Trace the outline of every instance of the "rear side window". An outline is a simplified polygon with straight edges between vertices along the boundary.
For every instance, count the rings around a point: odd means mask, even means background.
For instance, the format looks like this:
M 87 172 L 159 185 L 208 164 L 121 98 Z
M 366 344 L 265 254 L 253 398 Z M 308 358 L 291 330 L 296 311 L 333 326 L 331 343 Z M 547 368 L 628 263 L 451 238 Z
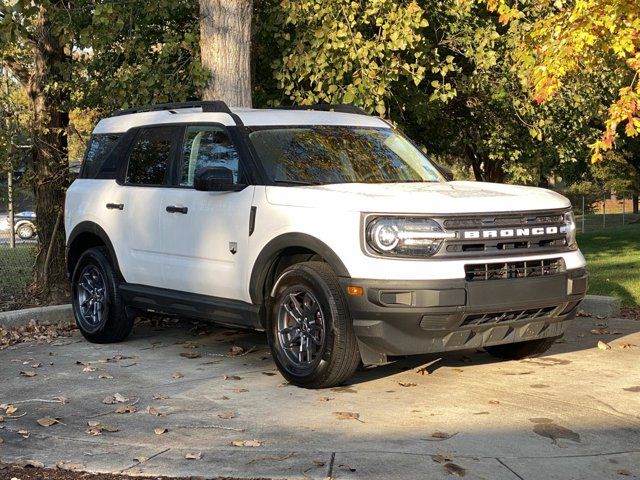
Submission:
M 175 129 L 171 127 L 157 127 L 151 128 L 141 129 L 138 133 L 132 147 L 129 158 L 126 176 L 126 183 L 133 185 L 164 185 L 175 137 Z
M 94 134 L 91 138 L 89 145 L 87 149 L 80 177 L 91 179 L 96 178 L 109 154 L 113 150 L 121 136 L 120 134 Z

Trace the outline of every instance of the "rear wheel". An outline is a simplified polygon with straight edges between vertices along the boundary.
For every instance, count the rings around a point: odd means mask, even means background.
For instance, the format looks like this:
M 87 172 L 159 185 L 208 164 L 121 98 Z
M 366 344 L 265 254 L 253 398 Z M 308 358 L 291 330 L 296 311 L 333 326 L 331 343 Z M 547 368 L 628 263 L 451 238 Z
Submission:
M 339 385 L 351 377 L 359 365 L 360 357 L 350 317 L 336 275 L 325 262 L 305 262 L 288 267 L 277 280 L 275 294 L 270 307 L 267 332 L 274 360 L 282 375 L 290 382 L 296 385 L 308 388 L 326 388 Z
M 486 352 L 495 357 L 503 359 L 516 360 L 538 356 L 548 351 L 560 336 L 555 337 L 545 338 L 508 344 L 484 347 Z
M 110 343 L 122 341 L 130 334 L 133 326 L 134 317 L 126 308 L 118 291 L 119 278 L 112 265 L 104 248 L 90 248 L 80 257 L 72 277 L 73 310 L 76 322 L 83 336 L 88 340 L 95 343 Z
M 35 234 L 35 230 L 34 226 L 28 223 L 22 223 L 17 229 L 17 234 L 20 239 L 25 240 L 32 238 Z

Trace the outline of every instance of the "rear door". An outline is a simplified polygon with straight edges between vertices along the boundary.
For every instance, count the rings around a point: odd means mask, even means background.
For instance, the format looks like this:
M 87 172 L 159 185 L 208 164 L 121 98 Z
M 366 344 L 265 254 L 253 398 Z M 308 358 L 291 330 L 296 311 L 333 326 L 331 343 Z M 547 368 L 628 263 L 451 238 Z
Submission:
M 166 288 L 228 299 L 248 301 L 244 284 L 247 261 L 250 212 L 255 186 L 247 186 L 240 191 L 228 192 L 210 192 L 196 191 L 193 187 L 195 173 L 202 167 L 225 167 L 231 170 L 236 184 L 245 185 L 249 184 L 247 168 L 225 127 L 217 124 L 185 125 L 182 141 L 176 159 L 173 181 L 175 188 L 165 190 L 162 203 L 161 222 L 165 238 L 164 280 Z
M 129 151 L 128 161 L 119 174 L 120 190 L 120 199 L 114 208 L 121 209 L 123 221 L 118 224 L 120 230 L 117 234 L 122 251 L 117 252 L 121 270 L 127 282 L 159 287 L 165 286 L 163 275 L 165 238 L 162 229 L 161 221 L 164 211 L 163 196 L 170 187 L 170 168 L 172 157 L 176 154 L 181 131 L 180 127 L 170 126 L 140 127 Z

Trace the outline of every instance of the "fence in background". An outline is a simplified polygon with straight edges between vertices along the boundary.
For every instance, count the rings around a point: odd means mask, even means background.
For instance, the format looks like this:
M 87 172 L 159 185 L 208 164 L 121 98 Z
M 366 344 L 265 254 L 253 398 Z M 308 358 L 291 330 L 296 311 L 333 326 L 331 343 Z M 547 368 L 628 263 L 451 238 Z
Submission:
M 578 232 L 582 233 L 621 227 L 627 225 L 635 224 L 640 226 L 640 214 L 634 214 L 631 197 L 626 197 L 618 198 L 614 197 L 606 200 L 588 204 L 587 197 L 581 197 L 578 205 L 573 205 L 576 216 L 577 226 Z
M 0 311 L 4 310 L 6 306 L 10 308 L 13 301 L 30 283 L 32 278 L 32 271 L 36 255 L 37 243 L 36 239 L 26 240 L 21 240 L 15 236 L 15 247 L 11 246 L 11 236 L 9 231 L 4 231 L 0 233 Z

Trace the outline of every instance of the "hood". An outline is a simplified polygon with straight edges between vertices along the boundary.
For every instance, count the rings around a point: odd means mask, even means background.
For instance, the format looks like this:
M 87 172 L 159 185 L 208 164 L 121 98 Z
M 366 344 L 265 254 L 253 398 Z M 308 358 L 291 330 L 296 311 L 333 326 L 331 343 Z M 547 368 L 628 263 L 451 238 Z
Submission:
M 378 184 L 357 183 L 316 186 L 294 186 L 290 187 L 272 186 L 267 187 L 266 195 L 269 202 L 276 205 L 331 208 L 353 211 L 384 213 L 423 213 L 428 214 L 485 213 L 563 209 L 571 206 L 569 200 L 557 193 L 546 189 L 502 184 L 463 181 L 451 182 Z

